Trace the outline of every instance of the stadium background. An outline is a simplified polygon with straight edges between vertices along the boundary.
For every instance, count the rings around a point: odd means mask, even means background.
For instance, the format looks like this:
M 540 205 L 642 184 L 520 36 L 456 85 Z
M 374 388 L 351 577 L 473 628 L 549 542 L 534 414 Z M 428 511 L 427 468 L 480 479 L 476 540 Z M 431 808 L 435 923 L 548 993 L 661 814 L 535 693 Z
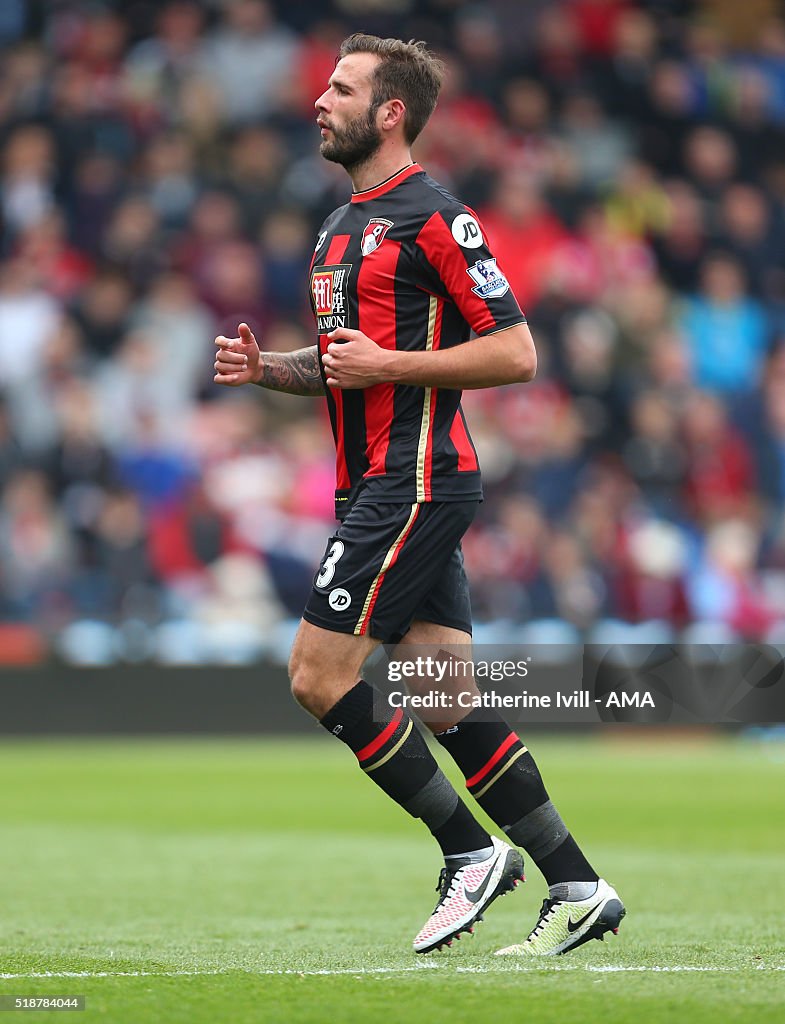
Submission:
M 354 29 L 426 39 L 449 59 L 450 76 L 437 112 L 415 152 L 431 173 L 477 209 L 533 327 L 541 363 L 535 383 L 465 396 L 484 471 L 487 498 L 466 545 L 479 639 L 534 643 L 579 640 L 782 643 L 785 620 L 785 21 L 775 0 L 494 0 L 334 0 L 268 3 L 263 0 L 3 0 L 0 4 L 0 614 L 0 996 L 87 993 L 87 1010 L 112 1024 L 356 1020 L 464 1021 L 602 1019 L 643 1024 L 782 1021 L 782 804 L 784 763 L 777 732 L 622 729 L 532 737 L 532 747 L 565 818 L 630 908 L 620 939 L 532 969 L 488 955 L 532 927 L 544 890 L 537 874 L 449 956 L 414 962 L 407 943 L 430 903 L 438 863 L 425 830 L 379 797 L 342 749 L 291 702 L 282 665 L 331 520 L 334 454 L 321 402 L 212 385 L 213 337 L 247 319 L 267 349 L 294 350 L 313 338 L 304 282 L 318 222 L 349 194 L 345 172 L 319 159 L 312 103 L 331 71 L 338 40 Z M 227 738 L 148 734 L 228 732 Z
M 470 4 L 454 0 L 272 4 L 255 0 L 157 3 L 5 0 L 0 13 L 0 395 L 0 658 L 19 662 L 55 655 L 76 664 L 246 662 L 284 654 L 332 520 L 333 450 L 321 403 L 249 390 L 229 393 L 212 385 L 213 338 L 247 320 L 267 348 L 286 350 L 309 344 L 313 328 L 303 281 L 319 222 L 348 195 L 344 171 L 318 157 L 313 104 L 332 68 L 337 41 L 353 27 L 426 38 L 449 58 L 450 74 L 441 103 L 415 154 L 432 173 L 477 210 L 535 333 L 541 365 L 534 384 L 466 395 L 466 408 L 483 466 L 487 499 L 465 546 L 480 637 L 662 639 L 776 641 L 785 634 L 785 233 L 785 22 L 774 2 L 580 0 Z

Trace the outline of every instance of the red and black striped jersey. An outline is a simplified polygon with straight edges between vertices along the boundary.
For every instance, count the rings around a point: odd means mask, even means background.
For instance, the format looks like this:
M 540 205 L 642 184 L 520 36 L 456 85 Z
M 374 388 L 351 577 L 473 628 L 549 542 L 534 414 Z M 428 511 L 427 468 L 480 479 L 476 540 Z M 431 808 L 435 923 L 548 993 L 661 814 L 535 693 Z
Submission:
M 487 335 L 526 320 L 492 254 L 475 214 L 427 175 L 419 165 L 413 163 L 374 188 L 353 194 L 349 203 L 335 211 L 321 226 L 310 274 L 310 296 L 317 324 L 319 353 L 323 355 L 330 340 L 326 335 L 337 326 L 360 330 L 384 348 L 403 350 L 434 350 L 465 343 L 472 334 Z M 337 451 L 336 515 L 341 519 L 360 496 L 382 502 L 415 502 L 465 500 L 482 496 L 479 464 L 460 403 L 461 391 L 384 383 L 359 390 L 325 389 Z

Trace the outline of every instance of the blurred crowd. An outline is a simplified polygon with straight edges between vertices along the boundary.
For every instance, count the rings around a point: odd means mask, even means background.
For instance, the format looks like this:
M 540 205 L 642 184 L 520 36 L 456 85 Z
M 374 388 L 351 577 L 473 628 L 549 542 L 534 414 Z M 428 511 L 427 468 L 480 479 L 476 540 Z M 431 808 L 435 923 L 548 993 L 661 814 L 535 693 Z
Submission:
M 240 660 L 284 646 L 301 609 L 332 523 L 333 446 L 322 402 L 245 389 L 229 392 L 212 384 L 213 338 L 247 320 L 265 349 L 290 350 L 313 343 L 305 279 L 318 225 L 350 192 L 344 170 L 320 159 L 312 104 L 330 76 L 339 40 L 355 29 L 427 39 L 450 63 L 442 99 L 414 154 L 430 173 L 476 210 L 533 329 L 541 364 L 534 383 L 465 395 L 465 408 L 484 471 L 486 501 L 464 545 L 480 636 L 668 638 L 785 641 L 785 24 L 775 0 L 564 0 L 271 2 L 267 0 L 2 0 L 0 27 L 0 622 L 32 626 L 59 654 L 72 659 Z

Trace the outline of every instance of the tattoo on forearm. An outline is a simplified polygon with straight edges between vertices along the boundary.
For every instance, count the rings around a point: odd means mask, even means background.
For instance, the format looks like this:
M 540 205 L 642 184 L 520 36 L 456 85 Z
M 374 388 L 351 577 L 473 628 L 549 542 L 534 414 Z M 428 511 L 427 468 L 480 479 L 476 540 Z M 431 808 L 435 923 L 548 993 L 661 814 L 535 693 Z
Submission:
M 308 396 L 324 395 L 324 386 L 320 375 L 317 346 L 288 353 L 262 353 L 262 373 L 257 385 L 265 388 L 295 395 Z

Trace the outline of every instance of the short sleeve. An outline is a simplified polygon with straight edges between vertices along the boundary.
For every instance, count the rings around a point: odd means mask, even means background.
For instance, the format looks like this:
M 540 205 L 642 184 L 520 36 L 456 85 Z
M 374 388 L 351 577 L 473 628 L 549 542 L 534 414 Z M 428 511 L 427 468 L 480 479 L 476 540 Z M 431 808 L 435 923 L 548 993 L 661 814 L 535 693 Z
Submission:
M 525 318 L 505 276 L 488 246 L 485 234 L 477 216 L 471 209 L 456 204 L 445 210 L 436 210 L 425 223 L 416 238 L 416 254 L 426 279 L 432 274 L 437 292 L 446 294 L 454 301 L 472 330 L 478 335 L 488 334 L 524 322 Z

